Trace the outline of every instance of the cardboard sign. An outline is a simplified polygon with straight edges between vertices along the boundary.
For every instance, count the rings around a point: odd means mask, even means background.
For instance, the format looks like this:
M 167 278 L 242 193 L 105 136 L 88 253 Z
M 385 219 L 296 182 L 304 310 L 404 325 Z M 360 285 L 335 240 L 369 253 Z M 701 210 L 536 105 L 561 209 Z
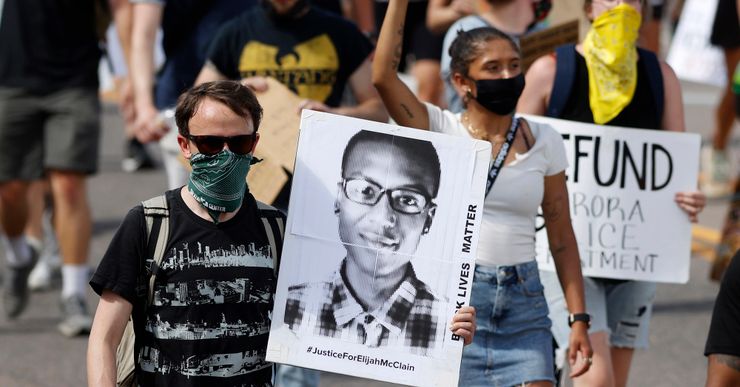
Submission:
M 667 58 L 667 61 L 680 79 L 717 86 L 724 87 L 726 80 L 726 71 L 723 53 L 719 48 L 711 45 L 710 37 L 718 2 L 717 0 L 686 0 Z
M 325 113 L 303 111 L 301 129 L 267 355 L 269 361 L 403 384 L 423 386 L 457 386 L 462 347 L 461 338 L 450 333 L 449 324 L 455 311 L 469 302 L 482 214 L 483 197 L 491 151 L 490 143 Z
M 687 214 L 673 201 L 676 192 L 697 190 L 700 138 L 699 134 L 611 127 L 527 115 L 528 120 L 549 124 L 562 134 L 569 163 L 566 173 L 572 224 L 578 244 L 583 274 L 595 277 L 677 283 L 686 283 L 689 279 L 691 244 L 691 226 Z M 546 230 L 542 227 L 537 233 L 537 258 L 540 268 L 554 270 L 554 263 L 547 244 Z
M 267 203 L 272 203 L 288 180 L 288 176 L 285 171 L 292 172 L 294 167 L 300 117 L 296 109 L 302 99 L 282 84 L 273 78 L 267 78 L 268 88 L 265 92 L 256 93 L 258 100 L 263 109 L 263 119 L 259 130 L 260 138 L 254 155 L 264 161 L 253 166 L 247 178 L 250 190 L 257 200 Z
M 579 20 L 574 20 L 555 26 L 524 36 L 520 40 L 520 46 L 522 53 L 522 64 L 524 71 L 538 58 L 553 52 L 555 48 L 561 45 L 578 42 L 579 32 Z

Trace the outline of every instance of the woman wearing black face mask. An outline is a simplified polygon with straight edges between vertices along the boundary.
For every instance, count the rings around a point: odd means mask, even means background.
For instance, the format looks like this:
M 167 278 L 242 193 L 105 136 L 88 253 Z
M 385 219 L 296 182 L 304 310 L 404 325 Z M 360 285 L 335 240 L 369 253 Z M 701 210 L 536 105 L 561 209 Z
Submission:
M 507 35 L 491 28 L 480 28 L 460 33 L 450 49 L 453 85 L 466 106 L 462 113 L 456 114 L 422 102 L 399 80 L 397 72 L 404 20 L 408 0 L 390 0 L 377 45 L 373 67 L 373 82 L 393 119 L 401 125 L 491 141 L 493 162 L 488 181 L 471 301 L 477 312 L 477 328 L 473 343 L 464 349 L 461 367 L 460 386 L 514 385 L 549 386 L 554 385 L 551 326 L 535 259 L 534 233 L 537 208 L 542 205 L 552 254 L 573 321 L 568 354 L 573 376 L 581 375 L 590 368 L 592 351 L 588 338 L 580 260 L 569 216 L 568 197 L 564 171 L 567 165 L 564 146 L 559 134 L 549 126 L 530 123 L 514 116 L 514 110 L 524 86 L 518 47 Z

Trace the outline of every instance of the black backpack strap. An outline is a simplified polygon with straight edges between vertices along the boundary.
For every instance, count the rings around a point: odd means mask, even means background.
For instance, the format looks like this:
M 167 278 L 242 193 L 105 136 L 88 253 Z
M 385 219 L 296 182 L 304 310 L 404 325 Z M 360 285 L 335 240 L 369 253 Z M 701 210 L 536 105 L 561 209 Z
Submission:
M 548 106 L 546 112 L 546 116 L 556 118 L 560 118 L 569 99 L 575 78 L 576 68 L 576 52 L 574 44 L 569 44 L 560 46 L 555 49 L 556 61 L 556 72 Z
M 153 262 L 150 266 L 145 268 L 146 300 L 146 308 L 152 303 L 154 290 L 154 283 L 163 259 L 169 236 L 169 210 L 167 201 L 165 195 L 161 195 L 142 202 L 145 218 L 148 238 L 147 241 L 147 257 L 152 257 Z
M 273 259 L 275 278 L 278 275 L 285 228 L 284 218 L 281 212 L 275 208 L 261 202 L 257 201 L 257 205 L 260 218 L 265 230 L 270 248 L 270 252 Z
M 651 91 L 653 96 L 656 109 L 657 122 L 662 123 L 663 121 L 664 103 L 664 86 L 662 73 L 659 60 L 653 52 L 638 47 L 638 54 L 644 66 Z

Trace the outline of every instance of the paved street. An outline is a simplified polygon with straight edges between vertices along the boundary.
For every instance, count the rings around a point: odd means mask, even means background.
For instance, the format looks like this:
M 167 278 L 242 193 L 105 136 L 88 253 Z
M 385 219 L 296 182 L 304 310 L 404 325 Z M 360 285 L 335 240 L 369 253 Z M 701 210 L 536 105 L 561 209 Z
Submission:
M 714 298 L 718 288 L 717 284 L 708 281 L 707 276 L 710 265 L 703 254 L 695 254 L 692 260 L 691 281 L 686 285 L 659 285 L 650 339 L 651 350 L 639 352 L 634 360 L 630 386 L 702 386 L 705 376 L 706 362 L 702 354 Z M 29 310 L 17 321 L 9 322 L 0 317 L 0 387 L 45 386 L 86 386 L 85 365 L 86 337 L 67 339 L 58 334 L 55 327 L 59 316 L 58 298 L 60 293 L 57 287 L 52 291 L 33 294 Z M 94 226 L 90 264 L 94 267 L 98 262 L 115 230 L 128 209 L 141 200 L 156 195 L 166 188 L 164 173 L 159 170 L 128 174 L 121 171 L 120 166 L 123 145 L 121 125 L 114 107 L 108 106 L 105 111 L 100 173 L 89 181 L 89 191 L 93 208 Z M 717 98 L 717 89 L 692 85 L 684 85 L 687 123 L 690 131 L 700 133 L 706 142 L 713 125 L 713 105 Z M 698 247 L 711 247 L 712 238 L 721 225 L 727 208 L 727 200 L 712 200 L 700 219 L 703 232 L 701 240 L 696 240 Z M 380 386 L 384 384 L 332 375 L 325 375 L 322 380 L 322 386 Z M 735 128 L 733 146 L 736 154 L 740 154 L 740 132 Z M 94 306 L 98 299 L 90 292 L 90 305 Z M 0 259 L 0 270 L 6 265 L 4 259 Z

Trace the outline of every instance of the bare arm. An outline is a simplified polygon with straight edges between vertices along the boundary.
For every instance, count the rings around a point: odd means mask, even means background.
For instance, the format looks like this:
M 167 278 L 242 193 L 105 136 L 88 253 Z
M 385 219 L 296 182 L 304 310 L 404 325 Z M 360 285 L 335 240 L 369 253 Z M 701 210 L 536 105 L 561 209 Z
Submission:
M 204 66 L 197 77 L 195 81 L 195 85 L 197 85 L 208 82 L 220 80 L 225 80 L 228 78 L 222 74 L 210 60 L 206 60 Z
M 565 173 L 561 172 L 555 175 L 545 177 L 543 200 L 541 204 L 546 225 L 549 245 L 555 264 L 559 280 L 565 296 L 567 306 L 570 313 L 585 313 L 585 300 L 580 258 L 578 249 L 571 223 Z M 576 377 L 587 371 L 590 365 L 584 362 L 575 367 L 578 351 L 584 357 L 590 358 L 594 354 L 589 341 L 586 323 L 576 322 L 571 329 L 568 356 L 572 371 L 571 377 Z
M 155 66 L 154 59 L 154 51 L 157 31 L 162 19 L 163 5 L 151 3 L 135 3 L 133 7 L 133 19 L 131 45 L 131 56 L 129 64 L 129 74 L 132 83 L 136 115 L 136 122 L 135 127 L 138 139 L 145 142 L 159 139 L 167 130 L 161 125 L 155 125 L 158 111 L 154 105 L 153 94 Z
M 401 57 L 403 33 L 403 25 L 408 5 L 408 0 L 390 0 L 377 43 L 375 57 L 372 67 L 372 82 L 379 93 L 391 117 L 400 125 L 429 130 L 429 117 L 425 106 L 398 77 L 397 69 Z
M 374 13 L 373 0 L 350 0 L 351 6 L 351 18 L 362 32 L 368 34 L 375 30 L 375 24 Z
M 109 0 L 110 7 L 116 29 L 118 39 L 122 49 L 127 68 L 131 69 L 131 56 L 132 14 L 133 8 L 131 3 L 127 0 Z M 132 135 L 134 128 L 135 112 L 133 92 L 130 81 L 130 76 L 126 76 L 119 92 L 119 109 L 126 125 L 127 134 Z
M 120 342 L 128 319 L 132 311 L 132 304 L 120 296 L 108 290 L 104 290 L 97 308 L 89 338 L 87 354 L 87 371 L 88 387 L 116 387 L 116 350 Z
M 428 4 L 426 19 L 426 25 L 429 30 L 434 33 L 439 34 L 445 33 L 454 22 L 463 17 L 474 13 L 473 0 L 430 0 Z
M 681 90 L 680 84 L 676 75 L 670 66 L 661 60 L 660 66 L 662 74 L 664 87 L 664 110 L 662 120 L 662 128 L 671 131 L 686 132 L 683 106 Z
M 545 115 L 550 98 L 552 87 L 554 83 L 556 65 L 556 61 L 554 57 L 550 55 L 539 57 L 529 68 L 525 76 L 525 87 L 519 100 L 517 107 L 517 112 L 526 114 Z
M 662 123 L 663 129 L 671 131 L 682 132 L 686 131 L 682 98 L 680 83 L 671 67 L 666 63 L 661 61 L 660 65 L 663 78 L 664 90 L 664 109 Z M 698 215 L 704 209 L 706 202 L 706 195 L 700 191 L 696 190 L 684 191 L 676 193 L 674 200 L 681 209 L 689 215 L 689 220 L 694 223 L 698 222 Z
M 378 93 L 373 86 L 371 82 L 371 63 L 369 57 L 353 72 L 349 79 L 349 85 L 357 102 L 356 106 L 339 107 L 331 110 L 333 113 L 382 122 L 388 122 L 388 114 Z

